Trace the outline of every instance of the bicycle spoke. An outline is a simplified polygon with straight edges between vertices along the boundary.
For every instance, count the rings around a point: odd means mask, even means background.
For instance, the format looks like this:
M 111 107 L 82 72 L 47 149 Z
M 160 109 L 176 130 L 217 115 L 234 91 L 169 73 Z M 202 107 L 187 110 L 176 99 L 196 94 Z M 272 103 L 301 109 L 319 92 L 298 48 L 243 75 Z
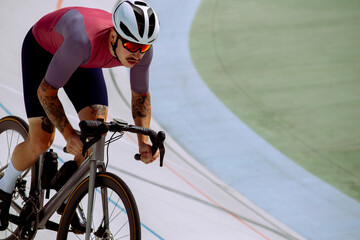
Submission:
M 129 215 L 125 208 L 126 203 L 122 202 L 129 199 L 128 193 L 123 193 L 124 188 L 119 186 L 118 181 L 114 181 L 113 178 L 107 178 L 104 176 L 105 182 L 96 182 L 101 186 L 97 186 L 95 190 L 96 193 L 94 199 L 94 214 L 92 222 L 92 226 L 91 239 L 134 239 L 135 234 L 140 236 L 140 224 L 137 222 L 138 226 L 136 229 L 136 233 L 132 230 L 135 229 L 133 219 L 136 218 L 132 215 Z M 74 194 L 68 205 L 69 215 L 77 205 L 81 204 L 84 208 L 85 213 L 87 211 L 88 185 L 82 185 L 84 186 L 78 189 L 79 194 Z M 72 237 L 74 234 L 63 228 L 70 228 L 70 221 L 63 220 L 64 227 L 61 226 L 59 232 L 67 231 L 66 235 L 67 239 L 85 239 L 85 234 L 76 237 Z M 132 202 L 131 207 L 128 205 L 129 210 L 138 209 Z M 108 222 L 106 222 L 106 215 L 108 215 Z M 71 201 L 75 199 L 79 199 L 76 201 Z M 63 218 L 66 217 L 64 212 Z M 107 194 L 104 196 L 101 194 Z M 137 221 L 138 217 L 136 213 Z
M 0 146 L 2 154 L 0 158 L 0 179 L 6 171 L 15 147 L 26 139 L 28 135 L 28 124 L 20 118 L 13 116 L 8 116 L 0 119 Z M 0 234 L 0 239 L 19 239 L 19 230 L 17 224 L 10 220 L 8 228 Z M 23 199 L 19 198 L 17 193 L 13 197 L 10 209 L 10 214 L 18 218 L 23 206 Z M 19 193 L 17 187 L 16 187 L 14 192 Z M 26 186 L 26 194 L 28 194 L 28 186 Z M 24 176 L 29 172 L 24 172 L 23 176 Z M 29 185 L 31 181 L 27 181 Z

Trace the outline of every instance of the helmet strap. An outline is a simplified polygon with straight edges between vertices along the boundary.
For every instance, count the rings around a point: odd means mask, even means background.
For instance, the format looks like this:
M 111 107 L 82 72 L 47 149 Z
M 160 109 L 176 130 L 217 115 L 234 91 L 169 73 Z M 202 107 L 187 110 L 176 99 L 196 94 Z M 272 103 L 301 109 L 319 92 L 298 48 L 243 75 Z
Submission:
M 120 61 L 116 52 L 116 49 L 118 45 L 118 42 L 120 38 L 119 34 L 117 34 L 117 38 L 116 39 L 115 44 L 111 43 L 112 49 L 114 53 L 115 58 L 120 62 Z

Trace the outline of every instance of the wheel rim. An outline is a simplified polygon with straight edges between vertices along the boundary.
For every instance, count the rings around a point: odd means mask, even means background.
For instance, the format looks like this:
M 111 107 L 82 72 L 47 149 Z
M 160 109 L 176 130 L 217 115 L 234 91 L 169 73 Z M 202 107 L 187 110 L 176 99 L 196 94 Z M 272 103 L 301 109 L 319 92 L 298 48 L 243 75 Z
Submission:
M 129 195 L 127 195 L 129 190 L 125 191 L 124 192 L 123 185 L 116 184 L 108 179 L 108 175 L 103 177 L 97 178 L 94 200 L 94 204 L 93 221 L 91 227 L 92 231 L 89 239 L 122 239 L 126 240 L 131 239 L 140 239 L 141 234 L 140 231 L 140 224 L 136 204 L 131 193 L 131 197 L 132 201 L 126 207 L 121 199 L 128 199 Z M 83 209 L 86 216 L 87 211 L 87 206 L 88 196 L 87 192 L 88 188 L 88 180 L 78 186 L 75 195 L 70 197 L 70 202 L 65 210 L 70 213 L 74 212 L 74 206 L 80 205 Z M 107 194 L 106 202 L 108 206 L 109 224 L 111 227 L 104 229 L 103 205 L 102 203 L 101 190 L 106 188 Z M 67 235 L 66 234 L 67 239 L 85 239 L 85 234 L 81 235 L 77 235 L 68 230 Z M 63 225 L 59 232 L 67 231 L 65 229 L 72 229 L 69 226 L 69 220 L 65 220 L 65 213 L 64 213 L 61 225 Z M 136 217 L 133 215 L 128 216 L 126 209 L 132 209 L 129 211 L 135 211 Z M 73 199 L 82 199 L 75 202 Z M 100 185 L 107 187 L 99 187 Z
M 0 152 L 2 153 L 0 157 L 0 178 L 2 178 L 6 169 L 8 165 L 11 160 L 11 156 L 14 149 L 18 144 L 26 140 L 27 136 L 27 126 L 22 123 L 15 118 L 11 117 L 5 121 L 0 121 Z M 13 194 L 13 200 L 12 204 L 10 208 L 10 214 L 17 216 L 19 216 L 23 203 L 23 201 L 19 195 L 16 188 L 15 190 L 15 194 Z M 0 232 L 0 239 L 13 239 L 15 234 L 19 231 L 17 225 L 9 221 L 9 226 L 7 230 Z M 27 181 L 26 188 L 26 193 L 28 194 L 30 187 L 31 178 L 29 173 L 30 169 L 21 174 L 21 178 Z

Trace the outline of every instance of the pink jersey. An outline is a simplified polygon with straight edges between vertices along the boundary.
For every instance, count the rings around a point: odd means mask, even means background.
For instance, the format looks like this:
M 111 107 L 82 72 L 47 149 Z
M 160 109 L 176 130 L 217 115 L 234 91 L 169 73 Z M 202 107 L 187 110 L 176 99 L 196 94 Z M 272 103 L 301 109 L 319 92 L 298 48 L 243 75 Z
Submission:
M 85 64 L 81 65 L 81 67 L 90 68 L 108 68 L 117 66 L 121 66 L 121 63 L 112 56 L 109 50 L 108 39 L 110 31 L 113 26 L 111 13 L 98 9 L 79 7 L 68 7 L 53 12 L 46 15 L 37 22 L 33 27 L 32 33 L 37 41 L 44 49 L 53 54 L 59 49 L 64 40 L 63 36 L 56 31 L 55 30 L 55 26 L 63 15 L 71 9 L 78 11 L 83 16 L 85 29 L 90 41 L 92 54 L 90 60 Z
M 113 27 L 112 19 L 112 15 L 104 10 L 81 7 L 68 7 L 53 12 L 46 15 L 37 22 L 32 28 L 32 32 L 36 40 L 42 48 L 54 55 L 49 65 L 44 79 L 55 88 L 63 87 L 78 67 L 89 68 L 108 68 L 123 65 L 110 53 L 109 38 L 110 31 Z M 130 75 L 131 86 L 134 91 L 139 92 L 147 92 L 149 79 L 149 67 L 152 57 L 152 48 L 150 48 L 139 63 L 130 69 Z

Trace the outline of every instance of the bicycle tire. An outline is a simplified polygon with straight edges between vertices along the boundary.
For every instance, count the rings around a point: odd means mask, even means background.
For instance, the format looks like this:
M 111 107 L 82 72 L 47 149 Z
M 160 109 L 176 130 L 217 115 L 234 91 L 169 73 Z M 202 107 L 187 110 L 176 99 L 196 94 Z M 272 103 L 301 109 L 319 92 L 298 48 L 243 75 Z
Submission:
M 5 154 L 0 157 L 0 177 L 2 177 L 9 162 L 10 161 L 13 150 L 18 144 L 27 139 L 29 131 L 29 126 L 24 120 L 19 117 L 15 116 L 7 116 L 0 119 L 0 148 L 2 153 L 6 152 L 7 156 L 3 159 Z M 9 222 L 9 226 L 7 230 L 0 232 L 0 240 L 8 240 L 17 239 L 18 234 L 19 232 L 18 227 L 16 224 Z M 10 210 L 11 214 L 19 216 L 20 212 L 19 208 L 16 209 L 15 206 L 21 206 L 23 201 L 21 198 L 16 198 L 16 194 L 13 194 L 13 198 L 12 203 Z M 20 178 L 27 179 L 30 185 L 31 180 L 29 170 L 24 172 Z M 30 188 L 27 184 L 26 189 L 27 194 L 29 194 Z M 15 193 L 18 191 L 15 189 Z
M 96 189 L 94 196 L 94 211 L 92 223 L 92 229 L 90 239 L 116 239 L 120 239 L 141 240 L 141 232 L 140 219 L 137 206 L 134 197 L 129 188 L 122 179 L 112 173 L 106 172 L 104 173 L 97 173 L 95 184 Z M 86 177 L 73 192 L 68 201 L 60 221 L 57 238 L 58 240 L 69 239 L 85 239 L 85 234 L 75 236 L 70 227 L 70 223 L 76 208 L 79 204 L 83 208 L 86 216 L 87 209 L 89 177 Z M 110 222 L 109 232 L 106 233 L 106 238 L 104 235 L 103 223 L 104 221 L 103 208 L 101 196 L 101 189 L 106 189 L 107 193 L 107 199 L 106 204 L 108 205 Z M 116 217 L 116 219 L 112 219 L 112 217 Z

